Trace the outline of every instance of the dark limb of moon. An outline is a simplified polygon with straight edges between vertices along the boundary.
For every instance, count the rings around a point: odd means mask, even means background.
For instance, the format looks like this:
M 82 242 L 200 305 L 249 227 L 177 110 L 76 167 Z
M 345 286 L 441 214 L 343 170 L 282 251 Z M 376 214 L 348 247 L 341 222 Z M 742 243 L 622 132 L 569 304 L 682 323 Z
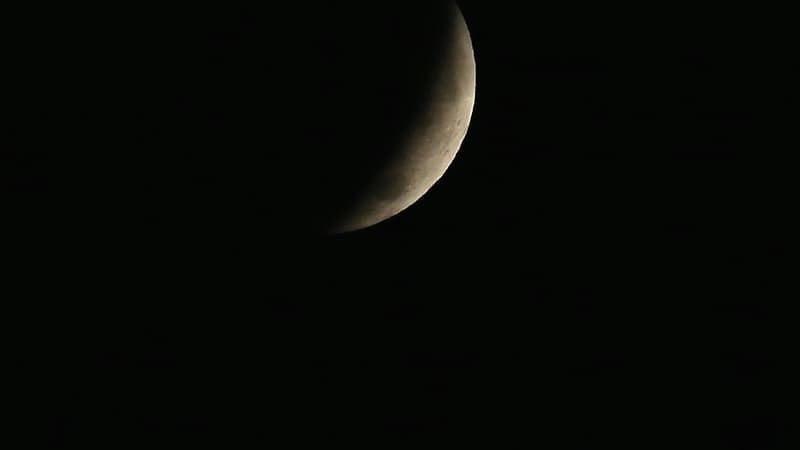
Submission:
M 42 58 L 42 111 L 38 136 L 49 136 L 52 142 L 31 143 L 51 170 L 38 170 L 53 189 L 42 193 L 53 203 L 68 205 L 77 224 L 98 226 L 112 234 L 142 227 L 160 234 L 163 228 L 200 236 L 228 236 L 245 240 L 273 236 L 345 232 L 368 227 L 393 216 L 418 200 L 444 174 L 465 136 L 475 98 L 475 64 L 469 33 L 459 10 L 451 0 L 410 0 L 402 2 L 293 2 L 244 6 L 238 2 L 170 9 L 141 6 L 117 11 L 110 7 L 102 22 L 80 15 L 63 22 L 70 30 L 48 33 L 47 58 Z
M 450 0 L 409 1 L 388 5 L 383 2 L 362 3 L 320 2 L 309 8 L 294 6 L 215 13 L 212 27 L 198 27 L 213 45 L 198 45 L 202 40 L 193 37 L 190 54 L 176 50 L 182 61 L 174 84 L 192 103 L 180 120 L 186 131 L 178 134 L 175 123 L 170 124 L 175 147 L 188 149 L 195 166 L 178 168 L 186 172 L 206 174 L 209 180 L 207 193 L 193 187 L 188 198 L 198 202 L 197 210 L 228 219 L 225 229 L 272 230 L 294 234 L 346 232 L 368 227 L 395 215 L 417 201 L 446 172 L 467 132 L 475 96 L 475 63 L 469 31 L 457 6 Z

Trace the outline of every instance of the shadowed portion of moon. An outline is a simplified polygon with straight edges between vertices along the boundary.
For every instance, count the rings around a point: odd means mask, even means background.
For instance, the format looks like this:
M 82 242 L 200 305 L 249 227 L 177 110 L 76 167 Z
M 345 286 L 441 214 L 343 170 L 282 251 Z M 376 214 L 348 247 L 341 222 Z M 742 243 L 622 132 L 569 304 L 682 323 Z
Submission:
M 411 205 L 441 176 L 464 138 L 474 100 L 475 70 L 469 33 L 457 7 L 450 0 L 412 0 L 401 2 L 227 2 L 186 8 L 138 5 L 117 9 L 107 4 L 101 22 L 70 8 L 37 19 L 43 38 L 37 66 L 28 66 L 39 86 L 26 100 L 37 128 L 24 149 L 37 165 L 37 204 L 46 204 L 54 222 L 66 216 L 89 235 L 100 229 L 107 235 L 155 234 L 247 240 L 275 236 L 320 234 L 362 228 L 384 220 Z
M 428 0 L 386 4 L 379 2 L 362 3 L 320 2 L 309 8 L 288 6 L 232 12 L 215 23 L 230 23 L 230 31 L 216 25 L 216 52 L 201 59 L 203 71 L 189 76 L 215 88 L 210 94 L 198 82 L 185 97 L 200 100 L 186 126 L 193 129 L 205 123 L 201 147 L 218 149 L 214 152 L 196 152 L 197 170 L 211 174 L 210 191 L 219 202 L 211 204 L 212 195 L 194 196 L 201 201 L 197 211 L 213 211 L 227 218 L 233 228 L 282 231 L 293 234 L 329 234 L 360 229 L 383 221 L 417 201 L 446 170 L 466 133 L 474 101 L 475 65 L 470 38 L 463 16 L 451 0 Z

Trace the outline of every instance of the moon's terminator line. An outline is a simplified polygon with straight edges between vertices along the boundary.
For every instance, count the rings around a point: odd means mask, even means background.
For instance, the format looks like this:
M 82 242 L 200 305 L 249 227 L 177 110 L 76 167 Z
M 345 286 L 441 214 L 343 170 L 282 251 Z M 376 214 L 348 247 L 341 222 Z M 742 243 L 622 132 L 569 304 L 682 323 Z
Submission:
M 450 3 L 452 19 L 444 53 L 440 57 L 438 71 L 430 88 L 426 108 L 421 111 L 401 145 L 401 149 L 389 164 L 377 173 L 352 208 L 330 231 L 336 233 L 356 230 L 372 226 L 401 212 L 416 202 L 441 178 L 454 159 L 466 135 L 471 118 L 475 100 L 476 82 L 476 66 L 470 33 L 461 12 L 455 4 Z

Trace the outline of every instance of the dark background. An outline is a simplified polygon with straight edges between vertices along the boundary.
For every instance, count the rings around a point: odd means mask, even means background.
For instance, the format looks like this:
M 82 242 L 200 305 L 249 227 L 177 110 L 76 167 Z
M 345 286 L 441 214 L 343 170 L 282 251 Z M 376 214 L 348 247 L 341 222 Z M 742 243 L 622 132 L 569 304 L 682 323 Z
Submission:
M 63 187 L 47 185 L 42 169 L 58 174 L 64 167 L 10 155 L 5 176 L 16 246 L 11 279 L 22 280 L 20 294 L 9 294 L 32 321 L 12 333 L 24 382 L 20 385 L 27 436 L 47 439 L 53 448 L 91 445 L 246 446 L 347 442 L 375 447 L 468 444 L 559 448 L 686 447 L 733 449 L 781 448 L 788 425 L 780 414 L 788 363 L 786 302 L 777 281 L 788 272 L 781 264 L 789 212 L 787 143 L 779 130 L 793 119 L 786 82 L 797 75 L 780 14 L 681 7 L 639 9 L 461 1 L 472 34 L 478 70 L 477 100 L 469 133 L 452 167 L 424 198 L 403 213 L 368 230 L 327 238 L 211 221 L 197 227 L 177 213 L 171 222 L 153 218 L 123 225 L 84 206 L 65 206 Z M 53 136 L 41 125 L 30 133 L 16 132 L 29 142 Z M 130 187 L 127 199 L 153 198 L 152 194 Z M 342 103 L 340 115 L 357 114 Z M 84 167 L 104 167 L 87 157 Z

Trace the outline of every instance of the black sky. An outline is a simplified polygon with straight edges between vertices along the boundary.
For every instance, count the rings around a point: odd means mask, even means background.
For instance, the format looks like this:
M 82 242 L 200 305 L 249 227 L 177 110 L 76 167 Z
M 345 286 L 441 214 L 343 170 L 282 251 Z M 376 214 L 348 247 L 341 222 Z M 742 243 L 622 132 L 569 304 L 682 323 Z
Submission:
M 784 30 L 774 16 L 683 8 L 623 10 L 499 2 L 461 1 L 461 7 L 472 34 L 478 71 L 477 101 L 466 141 L 449 171 L 422 200 L 398 216 L 362 232 L 329 238 L 263 233 L 251 224 L 171 222 L 163 234 L 153 232 L 162 222 L 151 218 L 108 231 L 102 223 L 117 221 L 66 202 L 68 189 L 56 163 L 37 166 L 38 159 L 9 153 L 8 198 L 23 233 L 9 237 L 24 250 L 13 265 L 28 274 L 19 302 L 37 325 L 18 335 L 27 381 L 36 380 L 28 406 L 36 414 L 30 433 L 47 438 L 58 448 L 101 443 L 113 449 L 127 445 L 254 445 L 349 442 L 375 447 L 440 445 L 448 448 L 471 443 L 503 448 L 516 442 L 530 448 L 679 448 L 780 449 L 789 424 L 779 415 L 788 358 L 778 278 L 789 274 L 778 261 L 787 254 L 781 234 L 789 218 L 787 147 L 776 130 L 788 122 L 789 93 L 780 84 L 796 74 L 796 64 L 782 46 Z M 146 204 L 154 194 L 130 187 L 124 198 Z M 33 127 L 27 142 L 52 141 L 47 129 Z M 103 164 L 94 159 L 81 168 L 104 172 Z M 356 114 L 343 103 L 340 115 Z

